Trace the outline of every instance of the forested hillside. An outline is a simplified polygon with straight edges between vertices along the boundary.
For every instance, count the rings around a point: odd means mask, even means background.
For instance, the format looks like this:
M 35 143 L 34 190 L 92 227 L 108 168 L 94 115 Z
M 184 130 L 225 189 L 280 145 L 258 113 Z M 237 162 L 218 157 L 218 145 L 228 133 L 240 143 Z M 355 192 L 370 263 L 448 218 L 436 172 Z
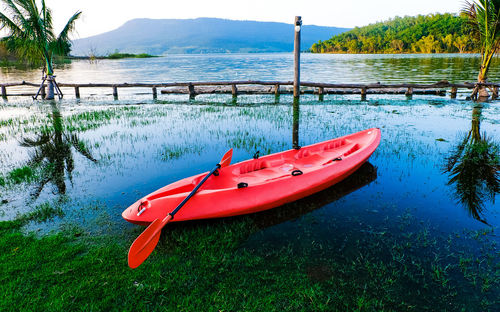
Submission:
M 312 45 L 311 52 L 318 53 L 419 53 L 468 52 L 475 51 L 475 45 L 467 30 L 468 26 L 464 17 L 448 13 L 442 14 L 419 15 L 414 17 L 396 17 L 387 21 L 377 23 L 362 27 L 357 27 L 349 31 L 336 35 L 325 41 L 320 41 Z

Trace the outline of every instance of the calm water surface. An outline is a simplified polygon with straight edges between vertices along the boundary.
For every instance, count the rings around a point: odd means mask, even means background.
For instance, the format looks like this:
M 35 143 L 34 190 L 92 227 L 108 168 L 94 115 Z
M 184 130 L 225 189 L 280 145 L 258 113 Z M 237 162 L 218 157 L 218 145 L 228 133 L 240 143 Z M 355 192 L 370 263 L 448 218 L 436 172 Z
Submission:
M 433 308 L 477 311 L 500 310 L 500 252 L 499 245 L 500 207 L 498 192 L 490 184 L 497 171 L 486 173 L 480 159 L 468 166 L 471 155 L 464 152 L 455 157 L 458 179 L 450 182 L 451 176 L 445 169 L 451 154 L 462 146 L 471 146 L 474 138 L 482 142 L 500 142 L 500 106 L 498 100 L 479 105 L 463 100 L 465 93 L 457 99 L 429 96 L 369 96 L 364 102 L 357 96 L 327 96 L 320 103 L 315 96 L 304 96 L 300 102 L 299 143 L 303 146 L 372 127 L 382 129 L 382 143 L 365 166 L 344 182 L 313 196 L 271 211 L 249 216 L 258 230 L 249 232 L 241 247 L 259 255 L 276 248 L 290 249 L 297 257 L 307 257 L 311 265 L 307 272 L 313 283 L 325 283 L 339 274 L 335 268 L 349 263 L 374 263 L 399 276 L 394 291 L 420 310 Z M 133 241 L 136 227 L 123 221 L 120 214 L 131 203 L 164 185 L 211 168 L 228 148 L 234 148 L 233 162 L 248 159 L 256 151 L 267 154 L 291 148 L 294 121 L 291 96 L 281 96 L 277 104 L 273 96 L 240 96 L 235 104 L 230 96 L 200 96 L 190 102 L 186 96 L 161 96 L 154 102 L 149 95 L 135 95 L 128 91 L 117 101 L 88 92 L 79 102 L 69 97 L 55 104 L 12 98 L 0 105 L 0 175 L 7 183 L 0 190 L 0 219 L 7 221 L 47 203 L 61 208 L 64 214 L 44 223 L 31 223 L 26 230 L 44 233 L 77 223 L 89 232 L 115 235 Z M 292 80 L 292 58 L 290 54 L 249 54 L 245 55 L 179 55 L 143 60 L 101 61 L 95 64 L 80 60 L 57 70 L 59 82 L 152 82 L 255 79 L 264 80 Z M 320 55 L 304 54 L 301 77 L 305 81 L 338 82 L 408 82 L 431 83 L 445 79 L 452 82 L 475 81 L 477 58 L 467 55 L 402 55 Z M 8 69 L 1 72 L 0 81 L 38 81 L 39 73 Z M 30 181 L 17 183 L 11 178 L 12 170 L 32 165 L 35 175 Z M 491 73 L 491 80 L 499 82 L 500 72 L 495 66 Z M 498 158 L 498 152 L 491 143 L 486 149 Z M 470 132 L 471 137 L 464 145 L 463 140 Z M 361 271 L 354 278 L 366 278 Z

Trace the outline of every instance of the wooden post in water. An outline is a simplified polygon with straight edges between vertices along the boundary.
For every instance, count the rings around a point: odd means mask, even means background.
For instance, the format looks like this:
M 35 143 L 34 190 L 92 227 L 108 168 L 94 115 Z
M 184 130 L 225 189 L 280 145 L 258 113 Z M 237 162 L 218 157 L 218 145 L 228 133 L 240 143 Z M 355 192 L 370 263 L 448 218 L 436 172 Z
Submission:
M 280 86 L 279 84 L 275 84 L 274 88 L 275 96 L 275 97 L 279 97 L 280 95 Z
M 75 96 L 78 100 L 80 97 L 80 89 L 77 85 L 76 87 L 74 87 L 75 92 Z
M 152 88 L 153 98 L 154 99 L 156 100 L 157 98 L 157 89 L 158 88 L 154 87 Z
M 324 99 L 324 87 L 319 87 L 318 90 L 318 99 L 319 101 L 323 101 Z
M 299 125 L 300 115 L 299 98 L 294 98 L 293 101 L 293 116 L 292 137 L 292 145 L 293 149 L 300 149 L 299 140 Z
M 1 88 L 2 98 L 6 99 L 7 97 L 7 93 L 5 85 L 2 85 Z
M 499 87 L 495 86 L 494 86 L 492 91 L 493 95 L 492 93 L 492 99 L 497 99 L 499 95 Z
M 237 97 L 238 91 L 236 84 L 232 84 L 232 95 L 233 97 Z
M 367 89 L 364 87 L 362 88 L 361 89 L 361 93 L 360 91 L 361 95 L 361 101 L 365 101 L 366 99 L 366 95 L 367 91 L 366 93 Z
M 46 89 L 44 84 L 41 88 L 41 90 L 40 95 L 42 99 L 45 99 L 46 95 Z
M 413 94 L 413 89 L 414 88 L 408 87 L 406 92 L 405 93 L 406 96 L 411 99 Z
M 294 42 L 294 77 L 293 92 L 294 98 L 299 98 L 300 94 L 300 57 L 301 35 L 301 29 L 302 21 L 300 16 L 295 16 L 294 31 L 295 35 Z
M 455 99 L 457 95 L 457 87 L 452 87 L 451 89 L 450 98 Z
M 118 94 L 117 87 L 115 86 L 113 86 L 113 96 L 116 101 L 118 98 Z
M 195 98 L 196 93 L 195 92 L 194 86 L 190 83 L 188 86 L 189 98 L 190 100 L 194 100 Z
M 279 84 L 275 84 L 274 87 L 275 100 L 274 103 L 277 104 L 279 103 L 280 99 L 280 86 Z

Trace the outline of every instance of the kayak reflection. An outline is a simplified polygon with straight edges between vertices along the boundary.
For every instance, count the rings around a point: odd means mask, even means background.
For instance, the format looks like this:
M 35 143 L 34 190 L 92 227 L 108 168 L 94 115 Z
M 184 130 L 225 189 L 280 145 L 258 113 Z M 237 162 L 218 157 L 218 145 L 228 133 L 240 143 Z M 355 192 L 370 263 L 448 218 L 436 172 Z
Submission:
M 269 227 L 288 221 L 293 220 L 340 199 L 368 185 L 377 179 L 377 168 L 368 162 L 366 162 L 355 172 L 344 180 L 327 189 L 297 201 L 266 211 L 250 215 L 250 217 L 256 226 L 261 229 Z

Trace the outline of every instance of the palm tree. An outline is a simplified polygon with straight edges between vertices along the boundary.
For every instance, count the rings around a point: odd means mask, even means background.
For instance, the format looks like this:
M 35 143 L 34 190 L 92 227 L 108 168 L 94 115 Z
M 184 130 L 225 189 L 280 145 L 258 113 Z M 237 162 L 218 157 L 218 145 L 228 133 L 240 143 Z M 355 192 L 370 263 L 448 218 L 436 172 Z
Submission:
M 89 160 L 96 163 L 97 161 L 75 133 L 65 133 L 62 116 L 56 104 L 52 102 L 52 127 L 46 127 L 35 139 L 27 138 L 22 138 L 20 142 L 20 146 L 32 148 L 28 165 L 32 167 L 37 167 L 41 169 L 41 176 L 40 183 L 33 193 L 33 197 L 37 197 L 48 182 L 54 183 L 57 188 L 59 194 L 66 194 L 65 174 L 72 182 L 72 172 L 74 168 L 74 162 L 72 148 Z
M 10 33 L 5 39 L 11 50 L 15 51 L 20 58 L 27 61 L 31 64 L 42 61 L 44 64 L 44 78 L 42 82 L 42 87 L 45 80 L 48 80 L 48 92 L 47 99 L 54 99 L 54 84 L 61 97 L 60 91 L 54 79 L 54 73 L 52 61 L 54 55 L 64 55 L 69 53 L 70 43 L 69 36 L 74 30 L 75 21 L 80 17 L 82 11 L 77 11 L 67 22 L 62 31 L 56 36 L 54 32 L 52 20 L 52 11 L 45 4 L 45 0 L 41 0 L 41 9 L 39 9 L 35 0 L 0 0 L 4 4 L 4 9 L 0 14 L 0 30 L 5 29 Z
M 455 197 L 467 208 L 471 216 L 480 221 L 487 224 L 486 220 L 482 218 L 485 200 L 489 200 L 493 201 L 495 197 L 500 191 L 500 179 L 499 175 L 500 163 L 499 147 L 494 142 L 487 138 L 485 132 L 481 135 L 480 130 L 481 106 L 475 106 L 472 113 L 472 119 L 471 130 L 465 135 L 463 139 L 454 149 L 446 160 L 444 171 L 449 173 L 450 180 L 447 185 L 455 185 Z
M 465 0 L 465 8 L 461 11 L 468 19 L 469 24 L 471 27 L 471 32 L 474 38 L 479 43 L 481 56 L 481 63 L 478 78 L 478 83 L 486 83 L 488 71 L 493 57 L 500 45 L 500 0 L 478 0 L 470 2 Z M 484 85 L 480 85 L 475 87 L 472 94 L 473 99 L 478 96 L 484 98 L 490 97 Z

